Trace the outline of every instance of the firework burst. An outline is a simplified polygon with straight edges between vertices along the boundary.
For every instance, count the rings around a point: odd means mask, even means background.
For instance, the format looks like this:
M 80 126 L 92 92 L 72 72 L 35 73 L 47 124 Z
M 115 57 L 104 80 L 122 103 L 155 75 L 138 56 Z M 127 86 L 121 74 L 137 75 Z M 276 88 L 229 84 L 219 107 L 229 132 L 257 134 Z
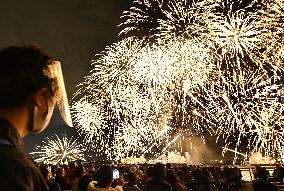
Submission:
M 283 21 L 284 17 L 284 1 L 282 0 L 276 0 L 271 2 L 273 3 L 269 5 L 269 7 L 271 11 L 271 12 L 275 12 L 277 14 L 273 16 L 275 16 Z
M 158 19 L 160 19 L 164 18 L 164 14 L 162 13 L 163 1 L 161 0 L 135 0 L 132 7 L 131 7 L 129 11 L 125 11 L 122 16 L 121 18 L 126 21 L 121 24 L 118 26 L 123 28 L 121 32 L 120 31 L 120 35 L 127 36 L 146 37 L 150 38 L 157 33 L 157 29 L 159 26 Z
M 229 53 L 235 55 L 241 54 L 239 55 L 244 56 L 245 53 L 250 55 L 256 47 L 257 49 L 261 40 L 262 34 L 266 32 L 261 29 L 261 24 L 254 15 L 247 15 L 241 12 L 236 12 L 226 18 L 220 18 L 216 19 L 216 22 L 213 22 L 213 27 L 212 31 L 215 36 L 216 44 L 217 42 L 222 50 L 222 54 Z
M 205 125 L 217 127 L 215 132 L 218 137 L 222 137 L 229 147 L 230 144 L 236 145 L 236 149 L 241 146 L 242 140 L 248 140 L 247 148 L 253 150 L 260 151 L 265 151 L 266 155 L 276 155 L 280 153 L 284 143 L 282 138 L 283 130 L 283 123 L 284 105 L 282 100 L 283 96 L 281 93 L 283 87 L 281 79 L 277 74 L 271 77 L 266 73 L 260 70 L 251 71 L 247 70 L 241 74 L 237 73 L 230 74 L 232 76 L 220 76 L 221 80 L 215 84 L 214 89 L 207 89 L 195 96 L 195 106 L 197 115 L 193 116 L 197 125 Z M 205 103 L 200 101 L 205 99 Z
M 56 134 L 54 139 L 48 138 L 45 139 L 42 143 L 42 145 L 36 146 L 34 152 L 30 153 L 35 159 L 35 161 L 50 164 L 65 164 L 72 161 L 79 160 L 85 161 L 84 155 L 83 152 L 87 149 L 84 149 L 82 145 L 78 143 L 77 139 L 73 139 L 73 138 L 69 139 L 65 136 L 62 136 L 62 138 L 59 138 Z
M 198 1 L 178 0 L 168 1 L 166 9 L 161 10 L 166 17 L 162 19 L 158 19 L 160 26 L 159 28 L 158 26 L 159 32 L 157 35 L 161 38 L 169 39 L 175 36 L 180 36 L 191 39 L 193 37 L 197 38 L 201 38 L 205 35 L 206 31 L 205 21 L 211 16 L 210 11 L 214 6 L 214 4 L 209 6 L 204 6 L 204 1 Z
M 185 105 L 186 98 L 182 96 L 186 92 L 207 83 L 208 75 L 213 73 L 212 55 L 210 57 L 210 49 L 202 44 L 194 41 L 181 41 L 177 39 L 163 44 L 147 44 L 142 47 L 143 41 L 132 38 L 128 38 L 107 49 L 99 59 L 94 62 L 95 66 L 94 72 L 90 75 L 82 85 L 80 92 L 85 91 L 86 95 L 81 97 L 79 101 L 73 104 L 73 114 L 81 132 L 87 133 L 87 137 L 86 141 L 90 142 L 94 145 L 100 144 L 107 155 L 126 155 L 131 152 L 134 155 L 141 155 L 152 145 L 148 146 L 147 140 L 152 140 L 157 146 L 165 144 L 173 132 L 172 112 L 177 105 L 181 106 L 180 111 L 185 110 L 186 104 Z M 184 104 L 180 104 L 175 101 L 177 96 Z M 93 99 L 95 95 L 101 99 Z
M 236 145 L 236 151 L 244 138 L 248 140 L 248 148 L 257 151 L 266 151 L 266 155 L 283 155 L 283 77 L 283 19 L 283 0 L 276 0 L 263 3 L 256 0 L 247 1 L 213 0 L 194 1 L 178 0 L 169 1 L 151 0 L 135 0 L 129 11 L 124 12 L 122 18 L 126 21 L 119 26 L 123 28 L 121 33 L 129 37 L 109 47 L 93 61 L 94 68 L 81 85 L 72 108 L 76 123 L 81 133 L 86 135 L 86 141 L 94 146 L 101 145 L 96 148 L 98 153 L 105 153 L 109 156 L 130 157 L 140 156 L 146 153 L 162 152 L 178 144 L 185 139 L 193 140 L 196 135 L 201 136 L 204 140 L 207 134 L 214 134 L 225 139 L 227 146 Z M 155 42 L 149 42 L 150 38 L 155 38 Z M 278 14 L 272 18 L 273 13 Z

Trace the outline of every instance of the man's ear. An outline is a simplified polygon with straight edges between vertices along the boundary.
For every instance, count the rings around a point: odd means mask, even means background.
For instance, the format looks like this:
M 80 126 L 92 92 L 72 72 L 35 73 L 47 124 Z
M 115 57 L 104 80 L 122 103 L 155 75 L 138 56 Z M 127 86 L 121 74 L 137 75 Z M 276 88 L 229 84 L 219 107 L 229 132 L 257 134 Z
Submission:
M 39 108 L 43 107 L 47 107 L 47 103 L 45 102 L 47 102 L 46 98 L 48 94 L 48 89 L 45 87 L 41 87 L 40 89 L 35 92 L 34 97 L 34 102 L 35 106 L 39 107 Z

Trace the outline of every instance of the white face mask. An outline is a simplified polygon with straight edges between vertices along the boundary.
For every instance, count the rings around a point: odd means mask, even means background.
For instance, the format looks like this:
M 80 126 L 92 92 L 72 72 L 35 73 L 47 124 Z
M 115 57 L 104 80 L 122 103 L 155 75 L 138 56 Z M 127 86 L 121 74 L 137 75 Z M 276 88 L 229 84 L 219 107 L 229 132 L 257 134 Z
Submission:
M 32 132 L 35 133 L 39 133 L 43 131 L 48 125 L 52 116 L 55 105 L 52 101 L 46 98 L 47 105 L 47 109 L 46 113 L 41 113 L 37 106 L 34 107 L 33 124 Z

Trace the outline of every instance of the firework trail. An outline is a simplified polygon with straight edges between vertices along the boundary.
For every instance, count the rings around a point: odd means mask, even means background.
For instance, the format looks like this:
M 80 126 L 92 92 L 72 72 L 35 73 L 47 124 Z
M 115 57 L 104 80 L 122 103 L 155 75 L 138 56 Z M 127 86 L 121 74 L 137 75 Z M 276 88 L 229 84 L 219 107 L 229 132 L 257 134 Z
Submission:
M 245 154 L 234 150 L 224 147 L 222 147 L 224 152 L 229 151 L 234 153 L 245 157 L 245 158 L 249 157 Z
M 68 139 L 66 136 L 62 136 L 62 138 L 59 138 L 56 134 L 54 139 L 48 138 L 47 138 L 43 141 L 41 145 L 36 146 L 34 152 L 30 153 L 35 159 L 35 161 L 50 164 L 66 164 L 69 162 L 79 160 L 85 161 L 84 154 L 83 154 L 86 149 L 80 144 L 78 143 L 77 139 L 73 139 L 73 138 Z

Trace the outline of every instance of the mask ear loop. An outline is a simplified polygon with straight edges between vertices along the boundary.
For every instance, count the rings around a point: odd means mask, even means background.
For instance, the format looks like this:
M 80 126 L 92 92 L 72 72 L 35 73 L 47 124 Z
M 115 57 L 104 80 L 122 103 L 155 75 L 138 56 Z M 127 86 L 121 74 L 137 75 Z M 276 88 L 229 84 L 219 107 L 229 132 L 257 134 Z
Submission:
M 33 109 L 33 116 L 32 114 L 33 118 L 33 124 L 32 133 L 39 133 L 41 132 L 46 128 L 47 124 L 45 124 L 45 120 L 49 114 L 50 113 L 49 108 L 49 102 L 46 98 L 47 105 L 46 112 L 44 113 L 40 113 L 40 112 L 37 106 L 34 106 Z
M 48 125 L 53 113 L 53 108 L 52 110 L 53 104 L 50 102 L 52 102 L 52 98 L 53 94 L 49 88 L 46 88 L 42 93 L 43 98 L 45 102 L 45 104 L 44 104 L 46 108 L 42 108 L 45 110 L 42 112 L 40 111 L 38 106 L 34 103 L 35 101 L 35 99 L 32 100 L 33 104 L 31 104 L 31 107 L 33 108 L 30 109 L 32 118 L 30 121 L 34 122 L 33 123 L 31 127 L 32 127 L 31 129 L 32 133 L 39 133 L 43 131 Z

